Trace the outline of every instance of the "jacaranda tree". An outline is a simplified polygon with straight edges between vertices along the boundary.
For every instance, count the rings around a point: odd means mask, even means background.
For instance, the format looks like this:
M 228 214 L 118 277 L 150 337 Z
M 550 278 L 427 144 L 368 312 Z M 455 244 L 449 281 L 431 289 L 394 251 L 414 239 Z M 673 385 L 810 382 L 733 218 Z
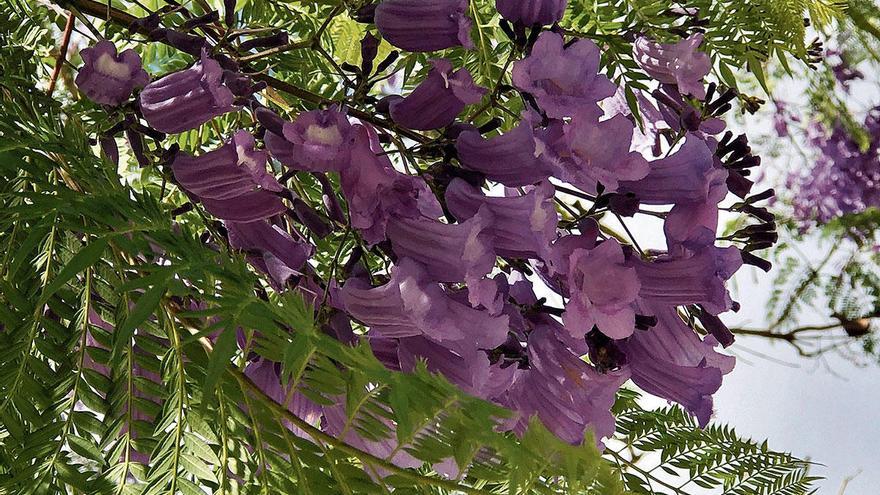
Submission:
M 763 253 L 777 241 L 775 216 L 765 207 L 775 192 L 754 186 L 752 173 L 761 163 L 744 136 L 728 131 L 725 120 L 735 111 L 754 112 L 764 101 L 739 87 L 748 79 L 767 89 L 767 63 L 801 67 L 818 62 L 822 45 L 807 41 L 808 26 L 830 23 L 842 7 L 824 0 L 526 0 L 174 1 L 11 1 L 0 18 L 0 198 L 0 494 L 402 493 L 423 494 L 809 493 L 809 464 L 711 423 L 712 397 L 734 365 L 724 313 L 738 309 L 725 284 L 743 264 L 770 269 Z M 635 389 L 677 404 L 657 412 L 641 409 Z M 719 211 L 735 216 L 739 228 L 719 238 Z M 664 238 L 664 246 L 647 246 L 650 236 Z

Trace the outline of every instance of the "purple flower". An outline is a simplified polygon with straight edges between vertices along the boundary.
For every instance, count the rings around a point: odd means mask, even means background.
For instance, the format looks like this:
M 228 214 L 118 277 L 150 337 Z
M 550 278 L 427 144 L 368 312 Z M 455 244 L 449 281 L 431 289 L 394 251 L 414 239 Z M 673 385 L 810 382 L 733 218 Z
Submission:
M 525 120 L 508 133 L 484 140 L 477 131 L 464 131 L 458 137 L 456 143 L 458 157 L 463 167 L 483 173 L 489 179 L 513 187 L 523 186 L 536 183 L 550 177 L 555 170 L 552 162 L 541 152 L 543 145 L 536 136 L 531 124 Z
M 75 80 L 77 87 L 91 100 L 100 104 L 115 106 L 119 105 L 129 98 L 134 88 L 144 87 L 149 81 L 149 76 L 142 66 L 141 58 L 134 50 L 128 49 L 117 55 L 117 50 L 114 44 L 107 40 L 101 40 L 93 46 L 81 50 L 80 55 L 83 60 L 84 64 L 79 70 Z
M 352 226 L 360 231 L 365 241 L 371 245 L 385 240 L 385 231 L 388 220 L 391 216 L 437 218 L 442 215 L 442 210 L 436 198 L 422 178 L 401 174 L 394 169 L 387 155 L 378 155 L 382 150 L 373 130 L 365 126 L 357 125 L 354 130 L 355 137 L 351 152 L 351 166 L 344 168 L 340 174 L 342 189 L 348 203 Z
M 704 38 L 701 33 L 697 33 L 675 44 L 661 44 L 655 43 L 643 37 L 637 39 L 634 45 L 635 58 L 648 75 L 664 84 L 676 84 L 682 94 L 688 94 L 699 99 L 705 98 L 706 94 L 703 79 L 711 71 L 711 61 L 708 54 L 697 51 Z
M 190 68 L 172 73 L 147 85 L 140 95 L 140 106 L 143 115 L 151 127 L 165 133 L 176 133 L 193 129 L 218 116 L 237 109 L 233 104 L 234 95 L 223 81 L 223 70 L 217 61 L 209 57 L 207 51 L 203 50 L 199 61 Z
M 429 371 L 439 373 L 466 392 L 478 396 L 488 379 L 490 370 L 490 364 L 486 353 L 480 350 L 469 341 L 465 341 L 463 345 L 442 345 L 421 336 L 400 338 L 399 342 L 398 353 L 401 369 L 405 371 L 413 370 L 418 360 L 425 360 Z
M 315 172 L 338 171 L 343 167 L 349 165 L 350 153 L 353 137 L 353 129 L 345 114 L 335 109 L 317 110 L 302 113 L 292 122 L 284 122 L 282 136 L 268 130 L 265 139 L 267 148 L 275 158 L 284 164 L 295 169 Z
M 625 181 L 620 183 L 618 188 L 619 192 L 630 192 L 635 194 L 641 203 L 654 205 L 709 202 L 716 203 L 722 200 L 727 194 L 726 182 L 727 172 L 724 168 L 716 167 L 713 152 L 705 142 L 692 133 L 688 133 L 681 148 L 668 157 L 649 163 L 650 171 L 645 177 L 637 181 Z
M 568 284 L 571 298 L 563 315 L 564 324 L 574 338 L 581 338 L 596 326 L 602 333 L 613 339 L 625 338 L 632 334 L 635 328 L 635 312 L 632 306 L 640 292 L 640 281 L 634 268 L 626 265 L 623 251 L 619 243 L 613 238 L 603 242 L 591 250 L 575 249 L 569 260 Z
M 532 95 L 545 113 L 550 117 L 556 118 L 569 117 L 577 113 L 586 113 L 597 116 L 602 114 L 597 102 L 613 95 L 617 88 L 603 75 L 599 75 L 599 49 L 591 40 L 579 40 L 565 48 L 563 38 L 558 34 L 548 31 L 541 34 L 528 57 L 514 64 L 512 75 L 513 84 L 519 89 Z
M 408 468 L 416 468 L 422 465 L 421 461 L 415 458 L 399 445 L 397 439 L 393 433 L 395 426 L 386 416 L 394 416 L 390 410 L 373 419 L 383 422 L 390 431 L 390 435 L 376 440 L 375 435 L 366 436 L 360 434 L 357 424 L 357 418 L 351 418 L 346 410 L 346 402 L 344 397 L 337 397 L 334 406 L 323 407 L 324 424 L 322 429 L 327 433 L 343 440 L 349 445 L 384 460 L 393 454 L 389 461 L 399 467 Z M 366 468 L 371 475 L 386 476 L 388 473 L 380 468 L 367 467 Z
M 289 277 L 302 274 L 301 270 L 314 251 L 314 247 L 305 242 L 295 240 L 278 226 L 271 225 L 266 221 L 257 221 L 248 223 L 232 222 L 226 222 L 230 247 L 251 253 L 250 260 L 257 268 L 270 275 L 276 286 L 283 286 Z
M 492 238 L 491 244 L 498 255 L 514 257 L 535 258 L 545 254 L 556 235 L 556 228 L 558 217 L 553 203 L 554 187 L 548 182 L 542 182 L 524 195 L 512 197 L 490 197 L 483 195 L 480 190 L 461 179 L 454 179 L 447 188 L 445 195 L 447 207 L 459 221 L 465 221 L 477 215 L 481 207 L 485 206 L 492 214 L 493 219 L 486 231 Z
M 488 312 L 474 309 L 449 297 L 436 282 L 430 281 L 424 269 L 413 261 L 405 258 L 398 261 L 392 271 L 390 281 L 381 287 L 372 287 L 367 280 L 355 278 L 349 279 L 340 291 L 341 302 L 346 312 L 366 325 L 380 337 L 407 337 L 423 335 L 437 342 L 462 341 L 473 347 L 494 348 L 503 342 L 507 334 L 508 316 L 492 316 Z
M 496 8 L 503 18 L 513 23 L 517 23 L 525 26 L 548 25 L 556 23 L 563 17 L 568 0 L 496 0 Z
M 642 303 L 640 312 L 657 317 L 657 324 L 646 331 L 637 331 L 628 339 L 619 344 L 626 356 L 634 383 L 648 393 L 679 403 L 698 418 L 701 428 L 707 424 L 712 413 L 712 395 L 721 385 L 722 375 L 733 370 L 735 358 L 715 352 L 716 340 L 711 336 L 703 340 L 683 321 L 675 307 L 649 303 Z
M 664 232 L 667 244 L 667 248 L 670 253 L 679 253 L 681 248 L 692 250 L 713 245 L 716 239 L 719 213 L 718 204 L 707 202 L 705 203 L 681 203 L 674 206 L 668 214 L 664 222 Z
M 458 224 L 448 224 L 435 220 L 424 218 L 401 218 L 393 217 L 388 222 L 386 231 L 394 252 L 399 257 L 406 257 L 421 263 L 430 277 L 440 282 L 467 282 L 470 287 L 476 283 L 494 267 L 496 257 L 492 245 L 493 236 L 489 229 L 495 220 L 489 206 L 482 206 L 474 216 Z
M 475 85 L 472 77 L 468 70 L 463 68 L 453 72 L 452 63 L 445 59 L 436 59 L 431 61 L 432 68 L 425 79 L 407 97 L 394 99 L 389 105 L 391 119 L 401 126 L 417 130 L 428 130 L 441 128 L 451 124 L 467 105 L 479 102 L 486 90 Z
M 280 364 L 261 358 L 248 364 L 244 371 L 245 375 L 263 392 L 274 401 L 284 406 L 297 417 L 314 426 L 319 425 L 324 409 L 308 398 L 300 390 L 294 391 L 286 390 L 281 381 L 280 370 Z M 309 434 L 300 428 L 285 420 L 285 424 L 295 435 L 305 438 L 310 438 Z
M 260 220 L 286 211 L 286 207 L 276 193 L 284 189 L 266 170 L 267 153 L 254 149 L 254 137 L 245 131 L 237 131 L 231 140 L 219 148 L 197 157 L 181 152 L 175 158 L 171 168 L 176 180 L 187 192 L 201 201 L 210 212 L 219 218 L 232 221 L 245 222 Z
M 440 50 L 456 46 L 462 46 L 471 50 L 474 46 L 469 34 L 473 23 L 467 16 L 468 0 L 384 0 L 377 7 L 375 13 L 375 24 L 384 39 L 397 48 L 412 52 L 423 52 Z
M 648 301 L 671 306 L 701 304 L 710 314 L 715 315 L 736 307 L 725 287 L 725 283 L 742 265 L 742 256 L 736 247 L 719 248 L 712 245 L 698 250 L 685 257 L 665 257 L 649 262 L 636 258 L 630 260 L 636 271 L 641 286 L 638 296 Z
M 880 169 L 878 157 L 880 153 L 880 108 L 874 108 L 865 116 L 864 127 L 869 140 L 867 149 L 863 151 L 856 139 L 839 123 L 829 130 L 817 122 L 810 125 L 809 132 L 809 142 L 819 155 L 811 169 L 791 173 L 786 180 L 787 185 L 795 194 L 792 200 L 794 209 L 793 216 L 800 222 L 802 230 L 815 223 L 823 224 L 843 215 L 862 212 L 871 207 L 880 207 Z
M 528 339 L 528 360 L 530 368 L 521 372 L 507 394 L 505 402 L 521 415 L 514 429 L 518 433 L 525 431 L 530 417 L 537 415 L 546 427 L 564 441 L 581 445 L 588 427 L 594 434 L 597 442 L 601 443 L 601 438 L 611 436 L 615 429 L 615 421 L 610 409 L 614 402 L 617 390 L 629 377 L 629 372 L 626 368 L 602 374 L 573 353 L 547 327 L 538 327 L 531 332 Z
M 596 193 L 598 184 L 602 184 L 608 192 L 617 191 L 619 181 L 637 181 L 649 175 L 650 167 L 640 153 L 630 151 L 630 144 L 633 136 L 634 124 L 622 114 L 601 122 L 589 115 L 578 114 L 565 129 L 565 139 L 568 149 L 568 157 L 562 161 L 562 179 L 587 192 Z

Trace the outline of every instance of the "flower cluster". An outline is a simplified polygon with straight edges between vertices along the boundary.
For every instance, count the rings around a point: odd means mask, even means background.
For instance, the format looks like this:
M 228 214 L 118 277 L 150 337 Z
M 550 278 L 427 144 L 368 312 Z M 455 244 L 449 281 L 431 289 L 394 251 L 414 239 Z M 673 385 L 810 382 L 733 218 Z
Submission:
M 717 315 L 737 308 L 724 285 L 743 263 L 763 264 L 750 249 L 715 246 L 719 203 L 729 191 L 745 199 L 749 192 L 748 169 L 758 164 L 743 139 L 732 139 L 717 116 L 728 110 L 734 94 L 703 83 L 710 67 L 699 33 L 672 45 L 638 39 L 633 56 L 658 84 L 656 91 L 636 94 L 645 126 L 639 129 L 617 86 L 600 71 L 601 48 L 588 39 L 567 40 L 556 31 L 540 29 L 560 19 L 566 2 L 549 0 L 498 1 L 499 12 L 518 29 L 535 29 L 511 75 L 512 85 L 528 105 L 516 127 L 493 136 L 459 118 L 466 106 L 480 101 L 488 89 L 477 86 L 468 71 L 443 58 L 433 60 L 425 78 L 407 95 L 378 100 L 375 111 L 389 115 L 377 125 L 350 116 L 346 106 L 334 105 L 284 120 L 253 95 L 259 88 L 206 46 L 199 46 L 195 65 L 147 84 L 137 97 L 137 107 L 149 130 L 172 134 L 191 130 L 226 112 L 250 111 L 261 127 L 256 134 L 237 130 L 218 148 L 195 156 L 171 149 L 165 158 L 177 186 L 223 224 L 227 245 L 246 254 L 277 290 L 296 290 L 315 305 L 326 332 L 346 342 L 365 340 L 388 368 L 407 372 L 420 361 L 467 392 L 512 409 L 514 418 L 498 427 L 521 433 L 535 414 L 557 436 L 576 445 L 592 430 L 598 440 L 615 432 L 611 407 L 618 389 L 629 379 L 650 393 L 681 404 L 705 425 L 712 413 L 712 396 L 734 363 L 715 349 L 734 340 Z M 373 13 L 378 32 L 392 45 L 412 52 L 471 46 L 467 0 L 385 0 Z M 383 146 L 402 128 L 407 138 L 435 131 L 443 157 L 417 175 L 403 173 Z M 645 211 L 663 219 L 667 245 L 663 252 L 643 252 L 598 222 L 605 216 L 629 217 Z M 333 279 L 320 279 L 311 261 L 316 243 L 335 229 L 351 229 L 360 244 Z M 344 403 L 327 407 L 294 393 L 290 411 L 333 434 L 343 434 Z M 310 174 L 322 185 L 323 202 L 316 208 L 266 170 L 270 156 L 293 173 Z M 251 380 L 277 401 L 292 394 L 282 388 L 279 365 L 257 357 L 245 369 Z M 348 430 L 345 441 L 407 467 L 414 461 L 392 442 L 363 438 Z M 115 105 L 143 81 L 139 64 L 109 71 L 126 91 L 114 92 Z M 593 202 L 581 215 L 561 216 L 556 206 L 566 194 Z M 390 270 L 370 270 L 360 257 L 375 252 L 390 260 Z M 753 198 L 746 199 L 741 210 L 772 223 Z M 107 71 L 107 65 L 86 57 L 83 73 Z M 89 96 L 100 82 L 84 75 L 80 85 Z M 710 335 L 703 338 L 691 325 L 695 318 Z M 563 308 L 548 306 L 548 298 L 566 301 Z
M 794 192 L 793 200 L 794 216 L 804 228 L 814 223 L 823 224 L 842 215 L 861 212 L 872 207 L 880 207 L 880 133 L 880 107 L 870 110 L 864 120 L 864 128 L 869 139 L 867 149 L 863 149 L 844 126 L 839 123 L 830 129 L 817 122 L 811 124 L 808 129 L 809 143 L 819 153 L 815 163 L 809 170 L 789 174 L 786 185 Z

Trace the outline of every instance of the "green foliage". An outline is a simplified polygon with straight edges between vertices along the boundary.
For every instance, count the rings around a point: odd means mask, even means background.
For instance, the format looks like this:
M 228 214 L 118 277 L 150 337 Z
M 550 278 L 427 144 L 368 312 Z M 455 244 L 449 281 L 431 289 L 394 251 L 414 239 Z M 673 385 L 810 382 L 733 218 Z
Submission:
M 766 442 L 759 443 L 741 437 L 729 426 L 710 425 L 703 429 L 698 428 L 693 418 L 677 406 L 648 412 L 637 405 L 637 394 L 622 392 L 617 405 L 617 426 L 625 447 L 611 454 L 624 470 L 627 489 L 637 494 L 686 494 L 696 487 L 715 493 L 734 495 L 790 495 L 812 493 L 811 484 L 818 478 L 808 475 L 810 464 L 788 454 L 770 450 Z

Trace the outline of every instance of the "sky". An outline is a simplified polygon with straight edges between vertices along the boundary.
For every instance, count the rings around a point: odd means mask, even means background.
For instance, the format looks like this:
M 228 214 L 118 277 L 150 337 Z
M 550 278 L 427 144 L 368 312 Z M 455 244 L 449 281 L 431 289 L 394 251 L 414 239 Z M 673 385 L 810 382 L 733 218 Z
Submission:
M 880 495 L 880 370 L 877 364 L 861 368 L 834 354 L 828 355 L 826 363 L 802 358 L 786 343 L 772 343 L 762 338 L 741 337 L 731 349 L 739 358 L 734 372 L 726 376 L 722 387 L 715 396 L 716 420 L 734 425 L 739 434 L 758 439 L 769 439 L 771 449 L 787 451 L 820 464 L 812 473 L 827 478 L 818 484 L 821 494 L 837 494 L 847 477 L 854 477 L 846 488 L 845 495 Z M 728 319 L 729 324 L 746 324 L 757 327 L 764 321 L 773 273 L 756 275 L 752 268 L 743 268 L 736 278 L 735 297 L 743 306 L 739 313 Z M 753 355 L 754 350 L 789 364 L 782 364 Z

